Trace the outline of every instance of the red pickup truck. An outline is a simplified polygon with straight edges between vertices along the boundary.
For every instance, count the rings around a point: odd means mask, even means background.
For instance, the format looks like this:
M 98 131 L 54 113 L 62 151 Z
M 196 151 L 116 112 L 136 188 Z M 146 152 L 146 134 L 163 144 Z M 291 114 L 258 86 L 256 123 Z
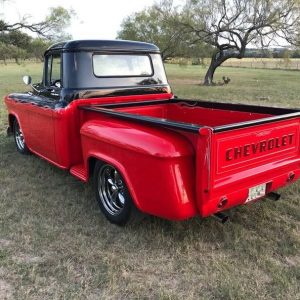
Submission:
M 32 92 L 11 94 L 5 98 L 9 121 L 9 132 L 13 133 L 17 149 L 22 154 L 34 153 L 86 182 L 93 176 L 96 196 L 102 211 L 110 222 L 123 225 L 139 212 L 174 220 L 181 220 L 195 216 L 206 217 L 215 214 L 222 222 L 228 218 L 222 211 L 265 197 L 275 200 L 279 198 L 275 190 L 297 180 L 300 173 L 299 132 L 300 126 L 300 111 L 293 109 L 179 99 L 172 94 L 165 73 L 159 50 L 155 45 L 145 43 L 126 41 L 84 40 L 54 44 L 45 53 L 44 73 L 41 83 L 32 84 Z M 31 76 L 24 76 L 25 83 L 31 84 Z

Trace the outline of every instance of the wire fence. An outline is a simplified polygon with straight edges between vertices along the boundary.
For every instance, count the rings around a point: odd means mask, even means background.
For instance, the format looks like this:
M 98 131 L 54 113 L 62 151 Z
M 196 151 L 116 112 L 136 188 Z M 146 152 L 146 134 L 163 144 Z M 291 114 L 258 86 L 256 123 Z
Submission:
M 244 58 L 242 59 L 230 59 L 226 61 L 222 64 L 222 67 L 249 68 L 258 69 L 267 69 L 290 70 L 300 70 L 300 58 Z M 174 64 L 178 64 L 183 67 L 189 65 L 200 65 L 204 68 L 208 67 L 210 63 L 210 59 L 206 58 L 201 60 L 190 59 L 186 58 L 174 58 L 166 63 Z
M 255 58 L 251 59 L 249 58 L 245 58 L 243 59 L 231 59 L 223 63 L 224 68 L 225 67 L 230 67 L 247 68 L 268 69 L 292 70 L 300 70 L 300 59 L 294 59 L 286 58 L 288 59 L 266 58 Z

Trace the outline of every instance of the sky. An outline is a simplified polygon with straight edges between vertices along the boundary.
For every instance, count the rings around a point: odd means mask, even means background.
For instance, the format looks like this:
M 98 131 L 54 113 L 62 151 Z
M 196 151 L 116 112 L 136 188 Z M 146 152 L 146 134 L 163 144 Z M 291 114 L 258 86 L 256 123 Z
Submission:
M 120 28 L 120 25 L 123 19 L 132 13 L 137 12 L 153 4 L 156 0 L 70 0 L 0 0 L 0 17 L 2 17 L 10 23 L 17 22 L 24 16 L 31 16 L 30 21 L 34 22 L 38 22 L 44 19 L 47 14 L 49 14 L 49 8 L 52 7 L 62 6 L 67 9 L 72 9 L 76 12 L 76 16 L 73 18 L 71 26 L 66 31 L 72 35 L 73 39 L 115 39 Z M 176 5 L 182 4 L 183 0 L 173 0 Z M 285 46 L 287 42 L 281 41 L 282 46 Z M 27 34 L 31 34 L 28 30 Z
M 5 20 L 9 20 L 10 23 L 19 21 L 24 15 L 30 15 L 32 21 L 39 21 L 44 19 L 49 12 L 49 7 L 53 7 L 62 6 L 67 9 L 73 8 L 78 15 L 73 19 L 72 24 L 67 31 L 72 35 L 74 39 L 112 39 L 116 38 L 117 33 L 120 28 L 120 24 L 125 17 L 144 8 L 153 4 L 155 0 L 81 0 L 35 0 L 11 0 L 0 5 L 0 13 L 4 15 Z

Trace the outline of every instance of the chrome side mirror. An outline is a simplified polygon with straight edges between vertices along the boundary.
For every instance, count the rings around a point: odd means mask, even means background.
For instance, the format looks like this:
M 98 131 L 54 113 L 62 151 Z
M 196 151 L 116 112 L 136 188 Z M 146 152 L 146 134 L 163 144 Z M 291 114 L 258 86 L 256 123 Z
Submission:
M 32 80 L 31 76 L 26 75 L 24 76 L 23 77 L 23 81 L 26 85 L 30 85 L 32 81 Z

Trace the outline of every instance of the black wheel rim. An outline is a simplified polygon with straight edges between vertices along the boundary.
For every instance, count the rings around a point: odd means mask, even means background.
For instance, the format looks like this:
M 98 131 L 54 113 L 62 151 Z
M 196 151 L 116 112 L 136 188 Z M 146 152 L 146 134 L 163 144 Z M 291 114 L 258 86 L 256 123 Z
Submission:
M 110 214 L 114 216 L 119 215 L 123 211 L 126 201 L 125 189 L 125 185 L 118 171 L 113 167 L 109 165 L 105 165 L 101 167 L 98 176 L 98 191 L 100 199 L 106 211 Z

